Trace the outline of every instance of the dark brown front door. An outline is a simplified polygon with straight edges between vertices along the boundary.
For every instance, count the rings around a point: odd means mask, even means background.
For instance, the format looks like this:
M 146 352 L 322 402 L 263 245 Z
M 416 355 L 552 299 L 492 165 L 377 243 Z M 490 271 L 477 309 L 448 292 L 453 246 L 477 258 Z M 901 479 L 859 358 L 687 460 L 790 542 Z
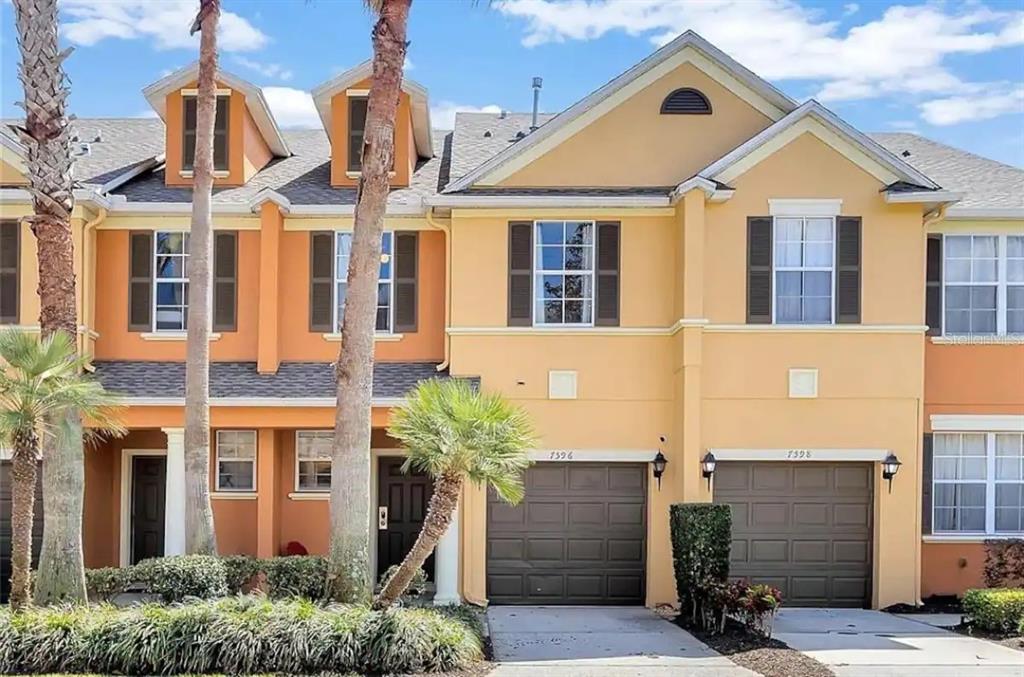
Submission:
M 166 468 L 166 458 L 162 456 L 132 456 L 131 536 L 131 564 L 136 563 L 146 558 L 162 556 L 164 552 L 164 531 Z
M 2 461 L 0 465 L 0 603 L 6 603 L 10 592 L 11 563 L 12 513 L 12 492 L 11 461 Z M 43 509 L 41 467 L 41 463 L 37 469 L 37 482 L 34 505 L 32 539 L 32 565 L 34 569 L 37 565 L 41 546 L 43 526 Z
M 387 529 L 381 529 L 378 522 L 378 557 L 377 570 L 378 578 L 391 565 L 400 564 L 413 545 L 423 524 L 432 492 L 432 482 L 429 476 L 419 472 L 402 473 L 403 458 L 381 458 L 379 468 L 379 489 L 378 498 L 379 508 L 387 508 Z M 429 580 L 434 580 L 434 557 L 432 554 L 423 565 Z
M 873 465 L 869 463 L 841 462 L 734 462 L 719 462 L 714 477 L 714 502 L 728 504 L 732 511 L 732 534 L 730 576 L 773 585 L 782 591 L 786 606 L 865 607 L 870 603 L 872 562 L 872 505 Z

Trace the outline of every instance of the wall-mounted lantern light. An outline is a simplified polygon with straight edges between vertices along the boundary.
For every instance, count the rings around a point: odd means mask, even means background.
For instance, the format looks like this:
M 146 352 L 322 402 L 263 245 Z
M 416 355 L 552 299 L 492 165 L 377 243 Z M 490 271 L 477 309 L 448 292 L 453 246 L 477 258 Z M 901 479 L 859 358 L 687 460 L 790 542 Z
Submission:
M 889 493 L 891 493 L 892 481 L 902 464 L 894 453 L 890 453 L 882 463 L 882 478 L 888 482 L 888 487 Z
M 701 467 L 702 475 L 707 481 L 709 490 L 711 485 L 711 480 L 716 468 L 716 460 L 713 454 L 709 450 L 701 460 Z
M 659 491 L 661 487 L 661 479 L 667 465 L 667 459 L 659 448 L 656 455 L 652 461 L 653 475 L 657 482 Z M 665 443 L 665 437 L 660 437 L 660 442 Z

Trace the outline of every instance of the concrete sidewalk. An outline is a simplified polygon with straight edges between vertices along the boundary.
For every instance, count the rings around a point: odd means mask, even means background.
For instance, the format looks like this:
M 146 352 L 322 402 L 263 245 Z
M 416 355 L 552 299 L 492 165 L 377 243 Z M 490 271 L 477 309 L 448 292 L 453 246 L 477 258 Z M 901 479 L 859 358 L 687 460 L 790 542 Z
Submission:
M 740 667 L 711 649 L 677 626 L 667 622 L 650 610 L 642 607 L 490 607 L 487 612 L 495 660 L 498 665 L 490 677 L 524 677 L 538 675 L 558 677 L 755 677 L 755 673 Z
M 839 677 L 1024 677 L 1024 653 L 981 639 L 965 636 L 907 616 L 899 616 L 877 611 L 828 609 L 787 609 L 783 608 L 775 620 L 773 636 L 826 665 Z

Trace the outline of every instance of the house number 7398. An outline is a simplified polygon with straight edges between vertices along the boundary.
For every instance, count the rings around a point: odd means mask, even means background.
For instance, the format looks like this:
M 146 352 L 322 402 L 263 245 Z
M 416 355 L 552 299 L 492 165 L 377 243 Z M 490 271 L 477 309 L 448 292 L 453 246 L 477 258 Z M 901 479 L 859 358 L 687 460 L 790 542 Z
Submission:
M 573 460 L 573 451 L 550 451 L 549 454 L 549 460 L 556 461 L 564 461 Z

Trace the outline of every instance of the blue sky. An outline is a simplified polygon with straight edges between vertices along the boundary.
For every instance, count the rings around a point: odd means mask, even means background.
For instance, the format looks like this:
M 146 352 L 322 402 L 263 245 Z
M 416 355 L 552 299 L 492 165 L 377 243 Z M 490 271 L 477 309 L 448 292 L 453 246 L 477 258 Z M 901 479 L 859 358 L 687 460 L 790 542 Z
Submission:
M 411 12 L 408 76 L 429 88 L 435 126 L 449 125 L 455 110 L 530 110 L 532 76 L 543 76 L 542 109 L 559 111 L 637 62 L 678 33 L 690 27 L 800 102 L 814 96 L 863 131 L 911 131 L 1009 163 L 1024 167 L 1024 0 L 914 3 L 765 0 L 484 0 L 415 0 Z M 221 67 L 262 86 L 281 126 L 320 126 L 307 91 L 339 72 L 369 57 L 371 18 L 356 0 L 223 0 Z M 72 83 L 71 111 L 81 117 L 152 115 L 141 93 L 142 87 L 196 58 L 197 43 L 187 35 L 196 0 L 62 0 L 62 41 L 77 48 L 66 64 Z M 5 1 L 0 6 L 0 111 L 5 118 L 20 114 L 14 103 L 21 97 L 12 7 Z

